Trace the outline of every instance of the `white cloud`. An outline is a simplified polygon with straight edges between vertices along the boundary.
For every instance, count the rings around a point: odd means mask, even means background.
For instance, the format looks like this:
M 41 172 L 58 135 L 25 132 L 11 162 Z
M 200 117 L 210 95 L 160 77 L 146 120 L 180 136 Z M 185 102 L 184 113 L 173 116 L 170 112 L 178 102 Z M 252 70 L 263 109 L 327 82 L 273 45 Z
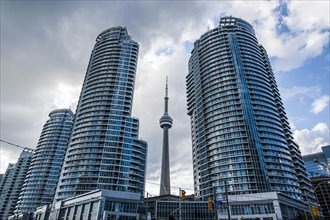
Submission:
M 295 120 L 289 119 L 289 123 L 291 130 L 295 130 L 296 128 L 296 124 Z
M 17 158 L 12 155 L 13 154 L 12 150 L 6 149 L 5 149 L 2 147 L 0 147 L 0 173 L 4 173 L 7 168 L 9 163 L 16 163 L 18 158 L 18 156 L 17 157 Z M 19 155 L 19 152 L 15 152 L 17 155 Z
M 330 142 L 329 138 L 330 132 L 328 125 L 324 123 L 319 123 L 316 125 L 310 130 L 309 129 L 295 130 L 293 134 L 294 139 L 298 144 L 302 153 L 303 154 L 307 154 L 319 152 L 321 151 L 321 147 L 329 144 Z
M 304 30 L 309 31 L 323 31 L 330 26 L 329 22 L 330 18 L 329 8 L 330 4 L 329 1 L 287 1 L 287 5 L 290 12 L 289 16 L 285 17 L 286 24 L 295 32 L 299 32 Z M 312 11 L 312 16 L 310 15 Z
M 273 10 L 269 17 L 261 18 L 259 15 L 257 21 L 254 25 L 259 40 L 267 50 L 269 55 L 275 58 L 273 65 L 275 71 L 289 71 L 303 65 L 307 59 L 316 57 L 322 53 L 325 47 L 329 42 L 329 10 L 330 5 L 329 1 L 286 1 L 288 11 L 288 15 L 283 15 L 277 10 Z M 278 27 L 286 27 L 279 32 Z M 282 3 L 282 7 L 286 3 Z M 313 8 L 312 13 L 311 12 L 311 8 Z
M 319 86 L 313 86 L 309 87 L 303 86 L 294 86 L 291 88 L 279 88 L 281 96 L 283 99 L 284 100 L 288 100 L 295 97 L 300 96 L 307 96 L 313 98 L 314 98 L 320 95 L 321 89 Z
M 149 148 L 148 161 L 146 190 L 153 195 L 159 195 L 161 151 L 162 145 L 162 131 L 159 125 L 159 119 L 164 112 L 165 79 L 168 75 L 169 85 L 169 113 L 173 119 L 173 126 L 170 130 L 170 163 L 172 194 L 178 194 L 178 189 L 174 186 L 181 186 L 187 188 L 187 194 L 192 193 L 193 185 L 191 153 L 190 129 L 189 118 L 186 113 L 185 77 L 187 72 L 187 65 L 189 56 L 184 47 L 184 37 L 180 37 L 179 41 L 175 42 L 173 37 L 160 34 L 149 46 L 149 50 L 142 51 L 138 63 L 136 87 L 134 99 L 133 116 L 138 116 L 140 119 L 140 137 L 148 141 Z M 167 56 L 163 54 L 158 55 L 159 48 L 171 48 L 171 55 Z M 180 166 L 179 171 L 176 167 Z
M 258 1 L 258 5 L 253 2 L 246 2 L 243 7 L 241 1 L 234 1 L 228 8 L 226 15 L 232 15 L 243 18 L 251 23 L 255 30 L 258 40 L 266 49 L 269 55 L 276 59 L 272 65 L 275 71 L 289 71 L 303 65 L 308 59 L 316 57 L 320 55 L 329 41 L 329 14 L 328 10 L 330 5 L 329 1 L 282 1 Z M 287 7 L 287 15 L 282 13 Z M 314 13 L 314 7 L 318 14 Z M 313 7 L 313 13 L 311 10 Z M 254 11 L 254 13 L 249 12 Z
M 154 195 L 158 195 L 160 169 L 162 134 L 158 121 L 163 113 L 163 103 L 165 76 L 169 75 L 169 112 L 174 121 L 170 134 L 171 182 L 173 186 L 182 186 L 188 189 L 193 189 L 191 153 L 190 128 L 189 118 L 186 113 L 185 75 L 186 77 L 189 56 L 184 47 L 185 42 L 194 42 L 208 29 L 218 25 L 218 17 L 226 15 L 240 17 L 251 23 L 255 29 L 259 41 L 273 57 L 277 58 L 276 68 L 280 70 L 288 70 L 302 65 L 308 58 L 317 56 L 322 50 L 328 35 L 321 31 L 328 25 L 329 16 L 324 14 L 328 7 L 324 7 L 325 2 L 317 6 L 318 13 L 299 5 L 299 1 L 289 2 L 289 13 L 283 23 L 289 27 L 290 33 L 278 33 L 277 28 L 280 23 L 280 14 L 277 9 L 283 1 L 246 1 L 223 1 L 219 3 L 203 1 L 155 2 L 105 2 L 80 1 L 75 2 L 50 2 L 46 4 L 29 2 L 27 7 L 19 6 L 6 2 L 11 6 L 3 7 L 1 15 L 7 18 L 1 20 L 1 60 L 1 118 L 2 136 L 16 143 L 22 143 L 32 146 L 37 142 L 42 126 L 46 121 L 48 113 L 56 107 L 75 107 L 90 54 L 96 35 L 106 28 L 118 25 L 126 26 L 130 35 L 139 43 L 140 48 L 132 115 L 140 118 L 140 137 L 149 143 L 147 177 L 147 189 Z M 284 97 L 289 99 L 299 95 L 319 97 L 319 87 L 307 87 L 301 86 L 284 91 Z M 0 161 L 15 161 L 17 157 L 4 153 Z M 162 53 L 157 57 L 157 51 Z M 20 39 L 24 35 L 24 42 Z M 5 156 L 9 160 L 2 160 Z M 310 134 L 315 132 L 307 130 Z
M 77 105 L 79 96 L 81 89 L 82 86 L 75 86 L 63 83 L 59 83 L 56 90 L 54 92 L 51 96 L 53 97 L 53 103 L 56 107 L 57 108 L 69 108 L 74 112 Z
M 312 103 L 312 107 L 311 111 L 315 114 L 317 114 L 323 111 L 328 105 L 330 100 L 330 96 L 326 95 L 324 95 L 318 98 Z

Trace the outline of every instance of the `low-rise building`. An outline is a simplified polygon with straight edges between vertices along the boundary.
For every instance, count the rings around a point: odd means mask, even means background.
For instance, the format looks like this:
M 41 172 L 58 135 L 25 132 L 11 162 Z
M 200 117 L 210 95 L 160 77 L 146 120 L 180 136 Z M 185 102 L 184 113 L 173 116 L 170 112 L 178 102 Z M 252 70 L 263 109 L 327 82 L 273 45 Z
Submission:
M 320 205 L 320 207 L 325 219 L 330 219 L 330 169 L 329 171 L 330 163 L 330 144 L 321 148 L 321 152 L 305 155 L 303 157 L 307 171 L 309 177 L 313 187 L 315 194 Z
M 174 220 L 174 219 L 179 220 L 177 219 L 186 220 L 214 220 L 215 214 L 215 210 L 208 208 L 208 201 L 194 201 L 194 195 L 186 196 L 186 201 L 182 202 L 180 196 L 172 195 L 163 195 L 159 196 L 151 197 L 145 199 L 147 206 L 145 210 L 148 214 L 149 219 L 165 220 L 169 219 Z M 142 210 L 141 216 L 146 216 Z
M 124 220 L 139 220 L 138 207 L 141 197 L 140 193 L 123 192 L 119 191 L 103 190 L 95 190 L 90 192 L 86 193 L 73 197 L 58 201 L 54 205 L 50 213 L 49 219 L 55 219 L 59 220 L 70 219 L 90 219 L 97 220 L 101 219 L 106 220 L 113 220 L 117 219 Z M 47 215 L 47 207 L 39 207 L 36 213 L 36 220 L 45 220 L 45 216 Z
M 240 195 L 229 195 L 228 199 L 230 211 L 231 219 L 248 219 L 271 220 L 283 220 L 294 219 L 301 215 L 306 219 L 312 219 L 310 211 L 310 205 L 307 203 L 301 203 L 299 199 L 294 199 L 282 193 L 276 192 L 268 192 L 266 193 Z M 221 220 L 228 220 L 228 207 L 225 201 L 214 201 L 212 197 L 211 205 L 208 201 L 194 201 L 194 196 L 187 196 L 185 202 L 181 201 L 179 196 L 171 195 L 166 195 L 164 196 L 160 196 L 145 198 L 147 206 L 140 213 L 144 220 L 147 212 L 149 219 L 165 220 L 169 219 L 174 220 L 212 220 L 216 219 Z

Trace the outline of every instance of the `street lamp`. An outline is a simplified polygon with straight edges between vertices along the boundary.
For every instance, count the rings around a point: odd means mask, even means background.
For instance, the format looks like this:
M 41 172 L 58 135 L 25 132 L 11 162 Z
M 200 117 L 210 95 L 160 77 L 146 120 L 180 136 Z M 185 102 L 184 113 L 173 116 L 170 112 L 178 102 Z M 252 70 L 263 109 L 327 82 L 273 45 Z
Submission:
M 226 204 L 227 212 L 228 220 L 231 220 L 230 210 L 230 206 L 228 196 L 227 184 L 227 180 L 226 180 L 222 178 L 218 175 L 217 178 L 218 176 L 219 180 L 224 181 L 225 189 Z M 217 198 L 216 193 L 215 186 L 213 189 L 214 198 L 215 202 L 214 200 L 216 211 L 217 213 L 216 198 Z
M 225 180 L 224 179 L 225 183 L 225 192 L 226 196 L 227 210 L 228 220 L 231 220 L 230 211 L 230 206 L 228 196 L 227 185 L 227 181 Z
M 316 192 L 317 188 L 323 184 L 326 183 L 326 184 L 330 184 L 330 181 L 329 180 L 325 180 L 320 182 L 314 187 L 313 188 L 314 194 L 316 195 Z M 317 195 L 316 197 L 319 202 L 320 206 L 321 205 L 321 201 L 319 197 L 318 199 Z M 317 208 L 315 208 L 317 212 L 318 212 Z
M 330 184 L 330 180 L 324 180 L 326 181 L 322 181 L 319 183 L 313 188 L 314 192 L 315 192 L 316 189 L 323 183 L 325 183 Z
M 322 181 L 319 183 L 314 187 L 313 186 L 313 191 L 315 195 L 315 190 L 323 183 L 325 183 L 330 184 L 330 181 L 328 180 L 324 180 L 326 181 Z M 312 207 L 310 203 L 310 200 L 309 200 L 307 195 L 304 193 L 303 193 L 305 197 L 308 204 L 308 206 L 311 212 L 312 212 Z M 313 220 L 315 219 L 313 213 L 311 213 L 312 217 Z M 306 217 L 306 212 L 305 215 Z
M 146 210 L 146 215 L 145 219 L 147 220 L 148 218 L 148 195 L 152 196 L 152 194 L 148 193 L 145 189 L 146 197 L 146 208 L 145 206 Z

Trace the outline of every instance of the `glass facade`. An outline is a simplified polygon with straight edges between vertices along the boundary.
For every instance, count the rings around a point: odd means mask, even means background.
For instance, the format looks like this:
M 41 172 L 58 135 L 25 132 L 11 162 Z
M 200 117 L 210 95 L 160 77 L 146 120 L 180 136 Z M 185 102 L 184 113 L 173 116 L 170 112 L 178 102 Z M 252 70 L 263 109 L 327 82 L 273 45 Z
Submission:
M 273 203 L 269 203 L 265 204 L 257 204 L 239 205 L 231 205 L 231 214 L 234 215 L 258 215 L 271 214 L 275 213 Z M 220 209 L 225 215 L 227 210 L 228 209 L 220 207 L 223 209 Z
M 175 219 L 188 220 L 214 220 L 215 218 L 215 211 L 211 209 L 208 209 L 208 205 L 207 202 L 189 201 L 184 202 L 174 201 L 167 201 L 157 200 L 155 206 L 155 213 L 152 213 L 152 219 L 166 220 L 171 218 L 168 217 L 171 216 Z M 154 219 L 153 215 L 155 215 Z M 181 217 L 180 215 L 181 212 Z
M 104 190 L 96 190 L 73 197 L 66 199 L 61 200 L 54 203 L 49 219 L 69 220 L 90 220 L 103 219 L 112 220 L 116 219 L 125 220 L 135 220 L 140 219 L 138 212 L 138 206 L 140 202 L 140 193 L 123 192 Z M 36 215 L 36 219 L 42 219 L 43 214 L 48 211 L 40 209 L 40 211 Z
M 302 202 L 296 199 L 282 193 L 276 192 L 268 192 L 264 193 L 251 194 L 239 195 L 229 195 L 229 204 L 230 209 L 231 219 L 248 219 L 273 220 L 278 219 L 289 220 L 298 219 L 299 216 L 303 216 L 307 219 L 311 219 L 311 216 L 309 212 L 309 208 L 308 204 Z M 227 204 L 221 202 L 217 207 L 219 220 L 224 220 L 228 219 Z
M 303 157 L 308 174 L 309 177 L 313 186 L 316 197 L 320 205 L 320 207 L 325 219 L 330 219 L 330 169 L 329 171 L 330 163 L 330 144 L 321 148 L 322 152 L 305 155 Z
M 330 145 L 321 148 L 322 152 L 312 154 L 304 155 L 303 157 L 309 178 L 312 178 L 324 176 L 330 176 L 330 169 L 329 171 L 330 163 Z
M 15 212 L 16 214 L 23 213 L 34 212 L 37 207 L 51 203 L 54 195 L 58 179 L 70 136 L 73 122 L 74 115 L 72 111 L 68 109 L 58 109 L 50 112 L 49 117 L 43 128 L 40 138 L 31 162 L 17 205 Z
M 95 189 L 100 189 L 131 192 L 143 194 L 144 188 L 147 148 L 147 143 L 138 139 L 139 123 L 138 119 L 131 117 L 131 113 L 133 97 L 136 68 L 138 57 L 138 44 L 132 40 L 125 27 L 113 27 L 102 32 L 97 38 L 90 59 L 77 108 L 70 140 L 55 197 L 55 202 L 67 198 L 85 193 Z
M 220 20 L 219 26 L 205 33 L 195 43 L 189 62 L 189 71 L 186 79 L 188 114 L 191 118 L 191 128 L 193 155 L 194 179 L 195 195 L 197 199 L 207 200 L 213 193 L 212 188 L 216 187 L 216 192 L 218 200 L 224 200 L 225 184 L 223 180 L 227 180 L 227 190 L 230 195 L 241 195 L 274 191 L 281 192 L 295 199 L 302 199 L 301 188 L 305 187 L 310 193 L 311 187 L 302 160 L 299 148 L 293 141 L 290 130 L 273 73 L 265 49 L 258 43 L 252 26 L 244 20 L 233 17 L 225 17 Z

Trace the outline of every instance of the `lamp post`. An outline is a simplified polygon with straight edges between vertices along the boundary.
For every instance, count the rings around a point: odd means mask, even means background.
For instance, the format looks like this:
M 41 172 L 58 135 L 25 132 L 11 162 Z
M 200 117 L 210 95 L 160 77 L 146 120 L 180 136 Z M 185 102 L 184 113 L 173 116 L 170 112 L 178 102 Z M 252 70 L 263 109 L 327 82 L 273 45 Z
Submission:
M 313 188 L 314 192 L 315 192 L 316 189 L 323 183 L 325 183 L 330 184 L 330 181 L 328 180 L 324 180 L 326 181 L 322 181 L 319 183 Z
M 227 210 L 228 220 L 231 220 L 230 211 L 230 206 L 228 196 L 227 186 L 227 182 L 225 179 L 225 192 L 226 196 Z
M 146 212 L 146 218 L 144 219 L 148 220 L 148 195 L 152 195 L 145 190 L 146 196 L 146 208 L 145 206 Z
M 323 184 L 327 185 L 325 184 L 330 184 L 330 180 L 322 180 L 324 181 L 320 181 L 313 189 L 314 190 L 314 194 L 317 195 L 316 192 L 317 188 L 318 188 Z M 321 207 L 322 203 L 322 198 L 317 196 L 316 197 Z M 318 210 L 315 211 L 318 212 Z M 323 208 L 325 208 L 324 206 Z
M 311 213 L 312 217 L 313 220 L 315 220 L 314 216 L 312 212 L 312 210 L 309 199 L 308 200 L 308 196 L 304 191 L 303 194 L 304 195 L 307 202 L 308 208 Z M 306 212 L 305 211 L 305 216 L 306 220 L 307 220 Z
M 312 219 L 315 220 L 315 218 L 312 212 L 312 207 L 310 203 L 310 200 L 309 200 L 307 195 L 304 193 L 303 193 L 305 197 L 308 204 L 309 210 L 311 211 Z M 324 180 L 326 181 L 322 181 L 318 183 L 314 188 L 313 186 L 313 189 L 314 195 L 316 190 L 322 183 L 325 183 L 330 184 L 330 181 L 328 180 Z
M 218 180 L 224 181 L 225 189 L 226 205 L 227 210 L 227 214 L 228 220 L 231 220 L 230 209 L 230 205 L 228 197 L 227 182 L 228 181 L 224 179 L 219 176 L 216 176 L 220 179 Z M 214 186 L 213 190 L 214 198 L 215 202 L 214 200 L 215 204 L 216 204 L 216 191 Z M 218 215 L 215 216 L 218 218 Z M 215 205 L 215 207 L 218 207 L 216 205 Z M 217 208 L 216 208 L 216 212 L 217 212 Z
M 214 201 L 213 203 L 214 205 L 214 209 L 215 219 L 218 220 L 218 211 L 217 207 L 216 194 L 216 190 L 214 185 L 213 188 L 213 195 L 214 199 L 213 197 Z

